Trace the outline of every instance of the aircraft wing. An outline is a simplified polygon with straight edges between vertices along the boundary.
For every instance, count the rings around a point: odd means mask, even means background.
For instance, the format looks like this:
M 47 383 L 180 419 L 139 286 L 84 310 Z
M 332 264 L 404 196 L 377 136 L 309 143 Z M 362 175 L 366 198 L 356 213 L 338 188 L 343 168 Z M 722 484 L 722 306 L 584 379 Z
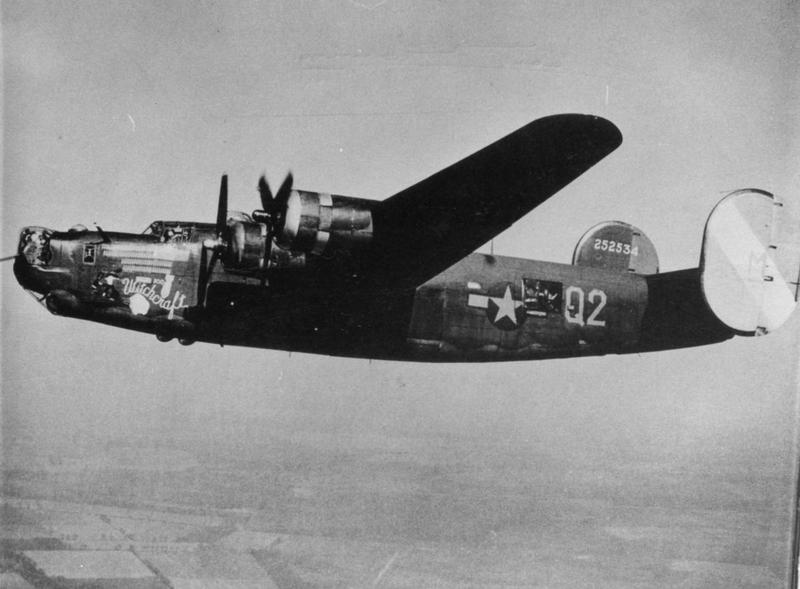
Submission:
M 374 236 L 370 273 L 376 284 L 415 287 L 435 276 L 487 242 L 590 168 L 620 145 L 623 137 L 617 127 L 603 118 L 578 114 L 560 114 L 536 120 L 477 152 L 387 199 L 373 208 Z

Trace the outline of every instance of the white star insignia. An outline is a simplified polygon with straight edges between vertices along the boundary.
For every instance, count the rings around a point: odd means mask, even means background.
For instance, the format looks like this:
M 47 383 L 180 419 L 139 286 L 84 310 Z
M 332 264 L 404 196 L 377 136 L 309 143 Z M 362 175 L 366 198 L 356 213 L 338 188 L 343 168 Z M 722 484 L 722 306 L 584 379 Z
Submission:
M 521 301 L 514 300 L 512 296 L 510 286 L 507 285 L 503 298 L 495 297 L 489 297 L 491 301 L 497 305 L 498 309 L 497 313 L 494 319 L 494 323 L 497 323 L 505 317 L 509 318 L 514 325 L 518 324 L 516 313 L 517 308 L 522 305 Z

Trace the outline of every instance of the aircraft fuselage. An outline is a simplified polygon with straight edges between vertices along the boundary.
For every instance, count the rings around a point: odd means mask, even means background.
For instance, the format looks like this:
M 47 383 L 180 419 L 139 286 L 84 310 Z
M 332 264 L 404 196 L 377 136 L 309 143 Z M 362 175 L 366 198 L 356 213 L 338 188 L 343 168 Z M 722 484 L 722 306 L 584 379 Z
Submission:
M 671 274 L 648 276 L 603 269 L 474 253 L 416 289 L 397 290 L 355 280 L 339 280 L 324 267 L 276 272 L 266 281 L 216 268 L 210 279 L 205 307 L 198 307 L 198 284 L 203 240 L 212 234 L 209 224 L 173 223 L 178 229 L 168 236 L 96 232 L 51 232 L 37 227 L 23 230 L 15 271 L 22 286 L 41 294 L 50 312 L 158 335 L 163 342 L 176 337 L 184 343 L 196 341 L 358 357 L 428 361 L 476 361 L 517 360 L 632 352 L 720 341 L 730 336 L 697 299 L 696 277 L 687 273 L 685 294 L 676 291 L 676 280 L 670 280 L 670 292 L 659 294 L 658 279 Z M 655 313 L 659 296 L 679 303 L 697 315 L 694 338 L 675 338 L 675 327 L 670 325 L 667 308 Z M 686 308 L 672 310 L 686 314 Z

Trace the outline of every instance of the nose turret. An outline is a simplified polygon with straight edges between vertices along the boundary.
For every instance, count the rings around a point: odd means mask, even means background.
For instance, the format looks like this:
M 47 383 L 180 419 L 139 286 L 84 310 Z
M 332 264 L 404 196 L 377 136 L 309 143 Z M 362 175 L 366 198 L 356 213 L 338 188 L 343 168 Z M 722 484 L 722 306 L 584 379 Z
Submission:
M 16 259 L 14 263 L 14 273 L 20 285 L 24 288 L 44 294 L 49 290 L 43 271 L 48 268 L 53 256 L 50 244 L 52 231 L 43 227 L 32 226 L 23 228 L 20 234 Z
M 52 253 L 50 249 L 50 238 L 53 232 L 43 227 L 32 226 L 23 228 L 21 232 L 18 247 L 18 253 L 29 265 L 36 266 L 46 266 L 50 261 L 52 257 Z

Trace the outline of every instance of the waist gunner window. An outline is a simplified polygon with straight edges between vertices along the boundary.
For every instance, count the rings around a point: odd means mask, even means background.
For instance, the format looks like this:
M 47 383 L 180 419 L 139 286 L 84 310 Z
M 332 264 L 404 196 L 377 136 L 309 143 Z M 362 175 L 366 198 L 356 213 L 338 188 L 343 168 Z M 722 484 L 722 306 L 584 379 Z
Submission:
M 562 301 L 563 285 L 559 282 L 525 278 L 523 280 L 524 304 L 527 314 L 535 316 L 544 316 L 548 313 L 556 313 L 560 314 L 562 310 Z

